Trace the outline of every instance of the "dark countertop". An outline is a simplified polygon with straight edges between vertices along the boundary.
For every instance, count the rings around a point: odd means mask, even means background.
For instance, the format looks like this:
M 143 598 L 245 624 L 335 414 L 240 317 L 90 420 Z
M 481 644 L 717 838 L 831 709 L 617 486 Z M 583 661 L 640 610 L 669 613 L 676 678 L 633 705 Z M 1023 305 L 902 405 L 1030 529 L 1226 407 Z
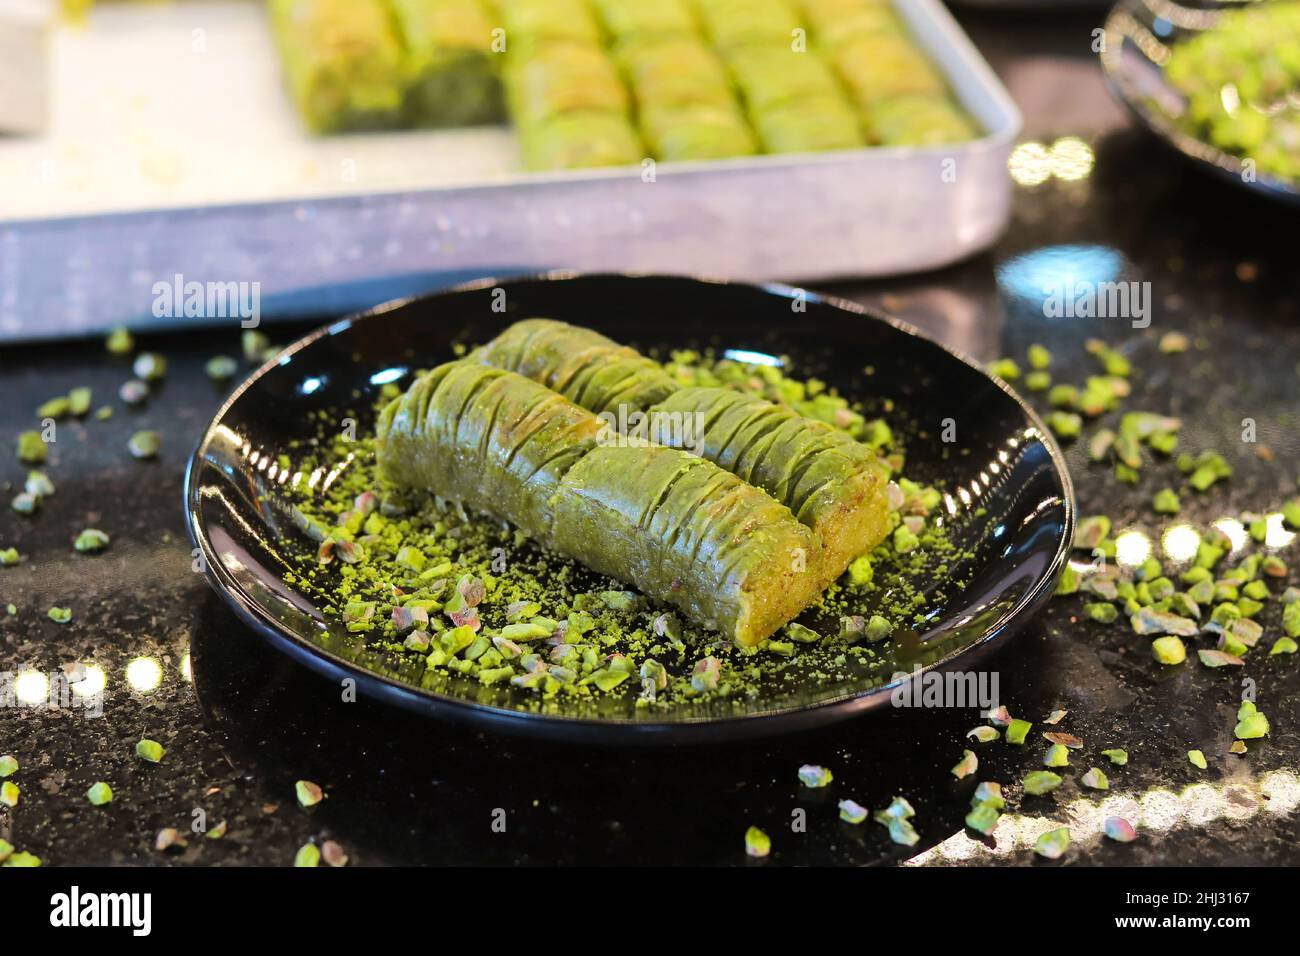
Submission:
M 1085 763 L 1050 797 L 1027 798 L 999 828 L 997 850 L 975 843 L 959 829 L 966 807 L 951 776 L 974 712 L 893 709 L 811 735 L 705 750 L 588 751 L 486 735 L 339 698 L 339 689 L 283 658 L 242 627 L 193 570 L 180 503 L 184 461 L 223 394 L 201 374 L 208 356 L 238 351 L 238 329 L 143 341 L 169 358 L 170 374 L 161 394 L 139 410 L 127 410 L 114 394 L 127 372 L 94 342 L 5 350 L 0 364 L 0 479 L 7 502 L 26 473 L 8 450 L 40 401 L 84 384 L 116 408 L 111 422 L 63 423 L 48 471 L 59 489 L 35 518 L 0 512 L 0 547 L 15 546 L 30 560 L 0 573 L 0 669 L 59 677 L 65 664 L 92 662 L 108 675 L 100 718 L 81 709 L 0 708 L 0 752 L 17 756 L 22 797 L 16 810 L 0 806 L 0 836 L 54 864 L 286 864 L 308 838 L 339 840 L 355 863 L 743 863 L 743 829 L 756 823 L 773 836 L 772 862 L 854 863 L 913 857 L 871 822 L 856 828 L 838 822 L 834 801 L 847 795 L 874 809 L 903 793 L 915 804 L 926 862 L 1032 862 L 1032 837 L 1053 820 L 1074 827 L 1073 864 L 1300 863 L 1300 660 L 1254 651 L 1243 672 L 1154 665 L 1145 642 L 1123 628 L 1079 624 L 1081 600 L 1060 599 L 991 663 L 1010 711 L 1039 723 L 1056 707 L 1071 712 L 1061 725 L 1090 747 L 1127 747 L 1129 766 L 1108 770 L 1113 805 L 1140 807 L 1141 837 L 1126 847 L 1096 837 L 1100 800 L 1077 785 Z M 1078 135 L 1096 156 L 1091 176 L 1018 187 L 1012 228 L 994 251 L 941 273 L 827 290 L 888 308 L 979 359 L 1022 354 L 1031 341 L 1053 349 L 1055 380 L 1079 382 L 1096 368 L 1082 341 L 1101 337 L 1133 359 L 1135 391 L 1125 407 L 1184 416 L 1183 449 L 1217 448 L 1237 469 L 1231 481 L 1185 503 L 1182 519 L 1201 528 L 1223 516 L 1276 508 L 1295 493 L 1300 464 L 1300 333 L 1295 272 L 1295 214 L 1204 176 L 1135 130 L 1106 94 L 1088 44 L 1099 14 L 1038 15 L 966 13 L 961 17 L 1026 112 L 1029 141 Z M 1122 319 L 1048 319 L 1017 292 L 1039 295 L 1039 268 L 1059 277 L 1062 260 L 1086 269 L 1113 263 L 1122 278 L 1151 283 L 1152 322 L 1143 330 Z M 1174 468 L 1155 467 L 1134 490 L 1073 450 L 1069 452 L 1083 515 L 1103 511 L 1147 533 L 1162 527 L 1148 504 Z M 1227 753 L 1243 677 L 1251 680 L 1274 733 L 1240 757 Z M 163 854 L 152 848 L 159 827 L 187 828 L 198 813 L 229 823 L 227 837 Z M 1011 782 L 1036 766 L 1040 748 L 980 747 L 981 777 Z M 159 462 L 133 461 L 125 441 L 140 428 L 157 428 L 165 438 Z M 111 550 L 94 558 L 73 553 L 71 539 L 88 525 L 112 534 Z M 795 770 L 805 762 L 831 767 L 836 782 L 823 792 L 801 788 Z M 295 805 L 293 782 L 300 777 L 322 783 L 329 798 L 309 812 Z M 1164 358 L 1155 342 L 1174 329 L 1194 339 L 1191 353 Z M 143 764 L 132 752 L 141 736 L 168 748 L 161 765 Z M 114 803 L 93 809 L 82 794 L 97 779 L 113 785 Z M 1240 439 L 1244 418 L 1252 418 L 1272 461 Z M 1198 772 L 1184 756 L 1193 747 L 1205 750 L 1210 769 Z M 73 608 L 66 626 L 45 617 L 54 603 Z M 284 342 L 306 325 L 271 329 Z M 1293 546 L 1291 582 L 1300 578 L 1300 555 Z

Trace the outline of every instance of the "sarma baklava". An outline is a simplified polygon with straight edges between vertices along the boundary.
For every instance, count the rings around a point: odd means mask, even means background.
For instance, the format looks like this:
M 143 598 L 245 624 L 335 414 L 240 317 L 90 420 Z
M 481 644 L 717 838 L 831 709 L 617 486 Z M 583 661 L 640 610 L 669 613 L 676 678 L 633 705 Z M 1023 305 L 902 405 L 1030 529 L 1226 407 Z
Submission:
M 801 416 L 789 407 L 720 387 L 683 387 L 655 361 L 594 331 L 553 320 L 531 319 L 516 323 L 469 357 L 486 365 L 518 372 L 613 422 L 627 421 L 630 413 L 640 413 L 649 426 L 648 440 L 689 449 L 771 495 L 814 531 L 822 545 L 822 559 L 836 576 L 856 557 L 878 544 L 888 531 L 887 475 L 873 450 L 829 425 Z
M 268 7 L 272 31 L 284 69 L 288 89 L 305 124 L 316 133 L 391 127 L 399 121 L 407 84 L 407 66 L 400 40 L 384 0 L 270 0 Z
M 798 614 L 831 582 L 816 560 L 817 536 L 767 494 L 701 458 L 669 447 L 599 443 L 603 420 L 521 375 L 461 360 L 427 372 L 382 412 L 377 429 L 379 467 L 386 480 L 400 487 L 423 489 L 510 522 L 540 543 L 683 610 L 700 625 L 719 630 L 741 645 L 754 645 Z
M 497 123 L 505 118 L 501 86 L 492 48 L 494 25 L 483 0 L 389 0 L 406 53 L 410 78 L 405 100 L 406 121 L 416 126 L 437 128 Z

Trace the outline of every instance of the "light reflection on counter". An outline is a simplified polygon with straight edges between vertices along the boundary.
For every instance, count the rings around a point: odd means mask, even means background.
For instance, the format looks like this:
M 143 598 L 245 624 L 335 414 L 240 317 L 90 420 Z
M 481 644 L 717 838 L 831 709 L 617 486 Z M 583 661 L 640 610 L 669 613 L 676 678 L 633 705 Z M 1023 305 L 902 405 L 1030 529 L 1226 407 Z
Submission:
M 49 679 L 45 674 L 34 670 L 21 671 L 16 677 L 13 686 L 15 696 L 20 703 L 31 705 L 41 703 L 47 699 L 49 692 Z
M 155 690 L 160 686 L 163 675 L 162 667 L 156 658 L 143 656 L 132 659 L 128 664 L 125 670 L 126 680 L 133 690 L 142 693 L 148 693 Z
M 965 830 L 957 833 L 935 846 L 905 861 L 905 865 L 920 866 L 959 862 L 994 856 L 1003 857 L 1019 850 L 1031 850 L 1040 834 L 1064 825 L 1070 828 L 1071 844 L 1088 848 L 1102 840 L 1104 821 L 1108 816 L 1121 816 L 1135 825 L 1141 840 L 1144 833 L 1204 828 L 1218 820 L 1243 821 L 1263 812 L 1276 816 L 1293 814 L 1300 805 L 1300 783 L 1294 770 L 1283 768 L 1241 781 L 1191 784 L 1178 793 L 1161 787 L 1136 794 L 1110 793 L 1096 800 L 1081 797 L 1063 807 L 1064 820 L 1010 813 L 1003 815 L 992 835 L 993 847 L 970 837 Z

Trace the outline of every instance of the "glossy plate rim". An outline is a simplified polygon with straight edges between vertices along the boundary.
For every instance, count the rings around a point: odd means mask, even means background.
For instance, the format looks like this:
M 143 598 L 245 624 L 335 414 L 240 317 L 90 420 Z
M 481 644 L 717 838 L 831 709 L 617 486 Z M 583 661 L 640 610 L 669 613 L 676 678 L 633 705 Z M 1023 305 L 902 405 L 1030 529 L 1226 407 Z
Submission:
M 1022 629 L 1053 593 L 1070 555 L 1077 512 L 1075 491 L 1063 453 L 1034 409 L 1009 386 L 969 358 L 904 321 L 838 296 L 817 293 L 781 283 L 749 283 L 709 277 L 629 272 L 589 272 L 554 270 L 532 274 L 479 278 L 430 293 L 393 300 L 324 324 L 288 345 L 244 380 L 222 403 L 205 428 L 187 464 L 182 488 L 186 529 L 192 545 L 202 554 L 204 578 L 229 608 L 262 639 L 319 675 L 338 681 L 351 678 L 359 691 L 385 703 L 436 718 L 516 735 L 591 743 L 700 744 L 748 739 L 794 732 L 844 720 L 880 706 L 913 675 L 811 704 L 781 706 L 755 714 L 641 722 L 524 711 L 498 707 L 431 690 L 420 689 L 359 666 L 285 628 L 239 586 L 215 551 L 201 513 L 198 481 L 209 445 L 227 414 L 254 384 L 287 360 L 323 338 L 363 321 L 376 321 L 397 310 L 470 292 L 515 283 L 559 282 L 588 279 L 670 280 L 746 289 L 785 298 L 799 297 L 886 325 L 938 349 L 977 372 L 1013 401 L 1040 436 L 1062 490 L 1063 528 L 1050 563 L 1004 615 L 978 639 L 952 651 L 921 669 L 920 674 L 950 670 L 956 661 L 968 662 L 993 650 Z

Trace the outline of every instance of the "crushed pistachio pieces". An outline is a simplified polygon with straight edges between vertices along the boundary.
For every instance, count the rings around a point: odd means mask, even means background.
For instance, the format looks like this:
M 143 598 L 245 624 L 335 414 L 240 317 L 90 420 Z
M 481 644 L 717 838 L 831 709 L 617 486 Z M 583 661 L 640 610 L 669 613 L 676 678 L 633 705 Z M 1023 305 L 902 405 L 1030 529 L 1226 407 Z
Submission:
M 973 751 L 966 749 L 963 753 L 962 759 L 952 768 L 951 773 L 958 779 L 962 779 L 976 772 L 979 765 L 978 758 Z
M 1085 787 L 1098 790 L 1109 790 L 1109 782 L 1107 777 L 1101 769 L 1094 766 L 1089 769 L 1081 778 L 1081 782 Z
M 74 550 L 83 553 L 98 553 L 107 548 L 110 542 L 110 536 L 100 529 L 89 528 L 80 532 L 74 541 Z
M 19 768 L 19 764 L 16 758 L 11 754 L 0 755 L 0 778 L 5 778 L 13 775 Z
M 86 797 L 91 804 L 95 806 L 103 806 L 113 801 L 113 793 L 111 787 L 106 783 L 102 781 L 98 781 L 91 786 L 86 792 Z
M 138 741 L 135 747 L 135 752 L 140 758 L 152 763 L 156 763 L 160 762 L 166 752 L 165 749 L 159 742 L 147 738 Z
M 869 814 L 867 809 L 851 799 L 843 799 L 838 802 L 839 816 L 842 821 L 856 825 L 864 822 Z
M 1208 765 L 1205 755 L 1201 750 L 1197 749 L 1187 751 L 1187 758 L 1192 765 L 1202 770 L 1207 769 Z
M 1033 795 L 1044 795 L 1056 789 L 1063 780 L 1060 776 L 1048 770 L 1038 770 L 1028 773 L 1023 779 L 1022 784 L 1026 793 Z
M 314 868 L 319 866 L 321 855 L 321 851 L 314 843 L 308 842 L 300 847 L 295 854 L 293 865 L 296 868 Z
M 815 789 L 824 787 L 831 783 L 834 777 L 830 770 L 819 765 L 802 765 L 798 771 L 798 776 L 801 783 L 806 787 Z
M 1240 705 L 1237 716 L 1237 723 L 1234 729 L 1234 735 L 1238 740 L 1259 739 L 1269 734 L 1270 730 L 1269 722 L 1264 714 L 1258 710 L 1254 702 L 1247 700 Z
M 1133 842 L 1137 836 L 1137 831 L 1133 824 L 1125 818 L 1118 816 L 1107 816 L 1103 825 L 1103 831 L 1106 837 L 1116 842 L 1125 843 Z
M 306 780 L 298 780 L 295 784 L 295 793 L 299 804 L 303 807 L 311 807 L 320 803 L 323 798 L 322 788 L 314 782 Z
M 160 450 L 161 442 L 161 436 L 159 432 L 150 430 L 142 430 L 134 434 L 128 441 L 128 448 L 133 457 L 144 460 L 155 458 Z
M 746 854 L 750 857 L 759 859 L 768 857 L 771 850 L 771 839 L 763 830 L 755 826 L 749 826 L 745 833 L 744 840 Z
M 1070 845 L 1070 835 L 1068 827 L 1062 827 L 1042 833 L 1036 840 L 1034 849 L 1036 854 L 1047 859 L 1058 859 L 1063 855 Z

